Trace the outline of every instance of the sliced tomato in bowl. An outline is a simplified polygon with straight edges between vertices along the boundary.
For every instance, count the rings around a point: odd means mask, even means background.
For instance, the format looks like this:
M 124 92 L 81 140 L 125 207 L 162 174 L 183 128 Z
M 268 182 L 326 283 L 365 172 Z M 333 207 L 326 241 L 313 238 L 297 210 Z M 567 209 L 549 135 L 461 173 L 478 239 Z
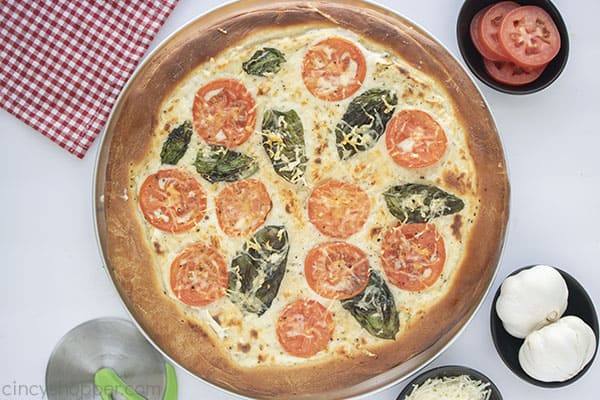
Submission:
M 479 36 L 481 40 L 482 47 L 485 49 L 486 53 L 493 55 L 493 57 L 488 57 L 489 59 L 498 60 L 508 60 L 509 58 L 505 50 L 499 43 L 499 31 L 505 16 L 507 14 L 511 11 L 520 7 L 520 5 L 512 1 L 502 1 L 491 6 L 482 14 L 480 23 L 479 24 Z
M 483 15 L 491 6 L 489 6 L 476 13 L 472 19 L 470 24 L 469 29 L 470 36 L 474 46 L 479 53 L 485 58 L 496 61 L 503 61 L 506 59 L 497 57 L 495 54 L 489 51 L 484 46 L 480 34 L 480 28 L 481 22 Z
M 547 65 L 536 68 L 525 68 L 509 61 L 494 61 L 484 58 L 484 66 L 489 75 L 498 82 L 513 86 L 524 85 L 535 81 L 542 73 Z
M 523 6 L 510 11 L 505 16 L 501 24 L 498 36 L 500 45 L 514 63 L 526 68 L 537 68 L 548 64 L 559 52 L 561 45 L 561 40 L 559 31 L 551 17 L 545 10 L 536 6 Z
M 500 1 L 488 0 L 484 1 L 466 0 L 459 14 L 457 24 L 457 37 L 460 51 L 468 66 L 480 80 L 496 90 L 513 94 L 527 94 L 542 90 L 556 80 L 565 67 L 569 51 L 568 33 L 559 11 L 551 2 L 531 1 L 541 6 L 520 5 L 512 1 Z

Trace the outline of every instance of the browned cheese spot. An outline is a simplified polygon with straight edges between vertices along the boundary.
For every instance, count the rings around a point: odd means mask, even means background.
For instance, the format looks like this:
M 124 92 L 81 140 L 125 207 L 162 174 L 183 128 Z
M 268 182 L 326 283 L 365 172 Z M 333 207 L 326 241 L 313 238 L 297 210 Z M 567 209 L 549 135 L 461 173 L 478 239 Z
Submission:
M 362 163 L 362 162 L 355 166 L 354 171 L 355 174 L 359 174 L 364 171 L 367 167 L 366 163 Z
M 242 323 L 239 319 L 235 318 L 230 319 L 232 320 L 227 321 L 227 324 L 225 324 L 229 327 L 242 327 Z
M 159 242 L 155 241 L 153 243 L 155 251 L 159 255 L 163 254 L 163 252 Z
M 286 213 L 294 217 L 298 225 L 302 225 L 304 222 L 297 197 L 292 190 L 284 189 L 281 193 L 281 197 L 282 197 Z
M 285 207 L 285 211 L 289 214 L 291 214 L 294 212 L 296 203 L 294 199 L 291 199 L 290 201 L 286 203 Z
M 216 236 L 211 236 L 210 240 L 212 248 L 219 249 L 220 247 L 220 239 Z
M 321 143 L 315 150 L 315 155 L 320 156 L 322 155 L 324 151 L 327 147 L 327 143 Z
M 357 350 L 359 350 L 363 348 L 367 345 L 367 342 L 365 338 L 361 337 L 355 340 L 354 347 Z
M 271 88 L 267 85 L 262 84 L 260 85 L 259 85 L 257 93 L 258 96 L 262 96 L 266 95 L 270 92 Z
M 174 106 L 179 102 L 176 100 L 172 102 L 172 105 L 171 103 L 167 109 L 166 107 L 166 112 L 169 113 L 173 112 Z
M 369 233 L 372 240 L 376 240 L 380 235 L 382 231 L 382 228 L 378 226 L 376 226 L 371 229 Z
M 251 329 L 250 331 L 250 335 L 252 339 L 257 339 L 258 337 L 258 331 L 254 330 L 256 329 Z
M 459 241 L 461 240 L 461 228 L 463 224 L 462 222 L 462 218 L 460 214 L 456 214 L 453 219 L 453 222 L 451 226 L 453 236 Z
M 251 345 L 248 343 L 238 343 L 237 346 L 238 351 L 245 353 L 248 353 L 251 349 Z
M 406 75 L 407 76 L 409 75 L 409 71 L 406 69 L 398 65 L 395 65 L 397 69 L 402 75 Z
M 292 204 L 294 203 L 287 203 L 285 206 L 285 211 L 289 214 L 291 214 L 293 212 L 293 208 Z
M 459 194 L 463 195 L 471 191 L 471 185 L 472 187 L 471 179 L 467 176 L 465 172 L 459 172 L 452 170 L 447 169 L 443 174 L 443 180 L 446 186 Z
M 413 88 L 409 87 L 403 92 L 402 97 L 405 100 L 407 100 L 414 96 L 414 92 Z

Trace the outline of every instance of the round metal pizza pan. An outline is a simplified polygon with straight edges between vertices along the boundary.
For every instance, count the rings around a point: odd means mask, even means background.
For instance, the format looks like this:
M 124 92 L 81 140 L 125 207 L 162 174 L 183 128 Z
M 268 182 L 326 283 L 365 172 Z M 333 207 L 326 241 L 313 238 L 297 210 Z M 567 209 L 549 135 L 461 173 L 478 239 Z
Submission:
M 140 77 L 140 71 L 152 64 L 160 62 L 165 46 L 176 39 L 192 26 L 200 26 L 218 21 L 230 16 L 274 5 L 273 0 L 241 0 L 228 3 L 205 13 L 185 24 L 163 41 L 138 67 L 122 91 L 114 106 L 102 136 L 95 167 L 93 193 L 94 220 L 97 240 L 106 271 L 132 320 L 144 336 L 162 353 L 164 357 L 196 378 L 211 386 L 243 398 L 253 398 L 218 385 L 188 371 L 175 359 L 157 345 L 139 323 L 134 312 L 127 305 L 120 293 L 111 272 L 109 248 L 107 242 L 107 230 L 104 203 L 104 192 L 107 185 L 106 172 L 109 167 L 110 145 L 115 132 L 110 129 L 112 121 L 127 100 L 128 95 L 134 82 L 145 77 Z M 482 284 L 484 288 L 479 299 L 457 323 L 451 327 L 434 343 L 425 350 L 405 362 L 374 377 L 344 389 L 309 395 L 290 395 L 289 398 L 334 399 L 361 398 L 389 388 L 406 379 L 426 366 L 448 348 L 467 327 L 483 303 L 493 283 L 504 245 L 504 232 L 499 245 L 499 253 L 495 265 L 488 265 L 493 271 Z M 400 24 L 407 24 L 425 35 L 446 52 L 457 66 L 461 66 L 456 57 L 427 31 L 409 19 L 381 6 L 361 0 L 330 0 L 304 1 L 312 7 L 322 4 L 350 4 L 379 12 L 387 17 L 397 18 Z M 472 77 L 461 67 L 461 76 L 473 86 L 479 95 L 481 107 L 487 111 L 492 121 L 495 121 L 488 104 Z M 502 230 L 506 231 L 506 223 Z M 508 202 L 506 212 L 508 213 Z

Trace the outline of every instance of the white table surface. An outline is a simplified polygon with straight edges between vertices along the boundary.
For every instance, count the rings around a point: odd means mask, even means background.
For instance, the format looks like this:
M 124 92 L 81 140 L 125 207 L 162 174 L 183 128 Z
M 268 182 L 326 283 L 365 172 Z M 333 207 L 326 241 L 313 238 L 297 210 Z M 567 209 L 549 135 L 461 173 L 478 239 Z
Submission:
M 585 376 L 574 384 L 562 389 L 543 389 L 524 382 L 510 372 L 494 349 L 489 327 L 490 298 L 505 276 L 518 267 L 538 263 L 549 263 L 568 271 L 585 286 L 590 296 L 597 302 L 600 297 L 600 98 L 600 45 L 599 0 L 555 0 L 570 30 L 571 50 L 568 66 L 559 80 L 543 92 L 527 96 L 514 96 L 498 93 L 478 82 L 494 113 L 508 160 L 512 191 L 510 224 L 504 253 L 492 291 L 469 326 L 453 345 L 429 366 L 460 364 L 480 370 L 494 380 L 506 399 L 597 399 L 600 366 L 598 358 Z M 0 288 L 0 399 L 42 399 L 38 387 L 43 386 L 47 360 L 55 344 L 70 329 L 84 321 L 104 316 L 128 317 L 102 267 L 93 226 L 92 194 L 93 172 L 99 141 L 95 142 L 85 159 L 79 160 L 7 113 L 0 110 L 0 253 L 2 258 Z M 455 35 L 455 20 L 462 2 L 458 0 L 380 0 L 382 4 L 420 24 L 441 41 L 454 54 L 459 56 Z M 153 47 L 182 24 L 202 12 L 221 4 L 218 0 L 181 0 L 154 42 Z M 236 399 L 233 395 L 222 392 L 179 370 L 180 399 Z M 394 400 L 407 381 L 366 398 L 370 400 Z

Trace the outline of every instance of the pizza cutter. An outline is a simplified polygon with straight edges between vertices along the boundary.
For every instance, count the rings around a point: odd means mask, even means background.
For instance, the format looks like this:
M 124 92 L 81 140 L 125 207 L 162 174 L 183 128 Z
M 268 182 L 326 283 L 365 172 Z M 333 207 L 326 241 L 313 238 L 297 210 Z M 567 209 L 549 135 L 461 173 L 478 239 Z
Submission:
M 50 357 L 46 371 L 46 387 L 48 400 L 112 400 L 116 399 L 137 400 L 177 400 L 177 381 L 174 368 L 149 344 L 132 323 L 126 320 L 115 318 L 101 318 L 86 322 L 69 331 L 57 344 Z

